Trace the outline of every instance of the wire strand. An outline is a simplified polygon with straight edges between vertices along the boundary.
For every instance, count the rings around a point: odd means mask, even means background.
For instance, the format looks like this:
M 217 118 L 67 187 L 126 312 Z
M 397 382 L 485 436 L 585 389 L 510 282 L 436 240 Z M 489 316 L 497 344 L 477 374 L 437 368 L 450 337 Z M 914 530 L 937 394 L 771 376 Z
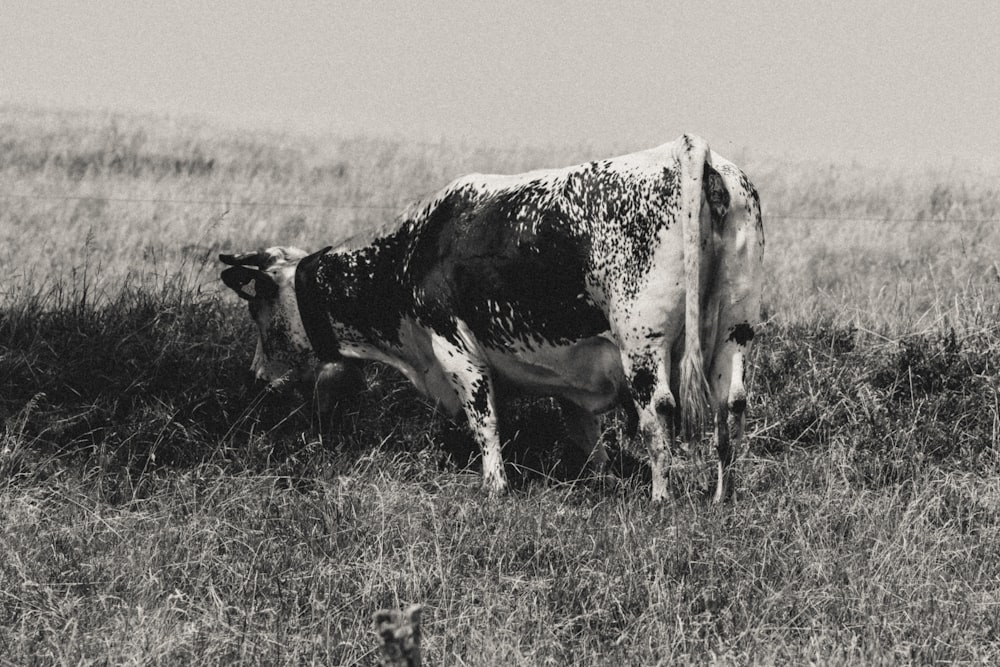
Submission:
M 84 195 L 41 195 L 17 193 L 0 193 L 0 199 L 12 200 L 69 201 L 98 201 L 131 204 L 161 204 L 211 206 L 222 208 L 243 207 L 311 209 L 328 210 L 361 210 L 400 211 L 412 201 L 419 201 L 423 197 L 416 197 L 408 201 L 382 205 L 376 204 L 326 204 L 315 202 L 260 201 L 152 198 Z M 773 214 L 765 213 L 763 217 L 767 220 L 774 220 L 808 222 L 887 223 L 919 223 L 923 222 L 957 224 L 1000 224 L 1000 218 L 950 218 L 946 217 L 900 218 L 889 215 L 881 216 L 842 216 L 826 215 L 822 216 L 779 213 Z
M 235 201 L 192 199 L 148 198 L 82 195 L 35 195 L 15 193 L 0 193 L 0 199 L 42 200 L 53 201 L 102 201 L 118 203 L 141 203 L 197 205 L 227 207 L 239 206 L 244 207 L 301 208 L 332 209 L 357 209 L 390 210 L 396 208 L 396 205 L 356 204 L 325 204 L 313 202 L 277 202 Z

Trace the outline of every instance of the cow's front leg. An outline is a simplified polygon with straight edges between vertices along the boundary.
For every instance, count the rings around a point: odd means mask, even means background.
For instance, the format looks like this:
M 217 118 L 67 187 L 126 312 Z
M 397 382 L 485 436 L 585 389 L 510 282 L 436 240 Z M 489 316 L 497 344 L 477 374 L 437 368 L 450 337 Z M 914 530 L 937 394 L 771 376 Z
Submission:
M 432 334 L 431 341 L 434 355 L 459 398 L 470 428 L 480 447 L 482 456 L 483 486 L 492 495 L 499 495 L 505 492 L 508 486 L 503 464 L 497 418 L 495 393 L 489 367 L 484 354 L 464 322 L 458 321 L 455 335 Z

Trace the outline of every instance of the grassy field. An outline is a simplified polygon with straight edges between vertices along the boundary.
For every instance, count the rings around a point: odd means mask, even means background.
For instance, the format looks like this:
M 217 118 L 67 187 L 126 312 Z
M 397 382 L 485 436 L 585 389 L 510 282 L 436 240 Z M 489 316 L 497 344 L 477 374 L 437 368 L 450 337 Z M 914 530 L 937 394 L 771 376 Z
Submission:
M 644 471 L 614 414 L 604 424 L 621 485 L 574 480 L 580 464 L 563 451 L 564 436 L 548 403 L 515 403 L 506 410 L 513 493 L 494 502 L 481 495 L 468 441 L 386 368 L 368 368 L 372 390 L 346 406 L 335 423 L 320 423 L 305 396 L 262 393 L 245 381 L 256 335 L 243 307 L 218 281 L 217 253 L 280 243 L 316 248 L 389 225 L 400 208 L 467 171 L 509 172 L 605 157 L 641 146 L 487 148 L 465 144 L 238 132 L 187 120 L 0 107 L 0 475 L 0 664 L 374 664 L 373 611 L 425 604 L 424 647 L 427 664 L 469 665 L 838 664 L 997 664 L 1000 654 L 1000 175 L 957 160 L 932 166 L 882 168 L 733 154 L 762 192 L 767 240 L 766 323 L 753 356 L 748 431 L 752 437 L 735 504 L 712 508 L 699 500 L 705 472 L 692 464 L 678 467 L 674 505 L 651 507 Z

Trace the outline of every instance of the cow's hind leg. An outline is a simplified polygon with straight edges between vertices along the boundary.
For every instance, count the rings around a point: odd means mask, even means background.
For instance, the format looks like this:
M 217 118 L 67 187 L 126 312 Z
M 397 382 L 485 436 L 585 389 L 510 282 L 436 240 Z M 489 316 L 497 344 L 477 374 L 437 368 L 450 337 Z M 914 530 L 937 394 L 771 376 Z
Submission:
M 506 491 L 508 484 L 503 464 L 498 427 L 495 395 L 491 374 L 483 352 L 463 321 L 456 321 L 456 334 L 447 336 L 434 333 L 431 337 L 433 353 L 458 396 L 471 430 L 480 447 L 482 455 L 483 485 L 491 495 L 499 495 Z
M 744 384 L 744 360 L 749 348 L 749 341 L 736 342 L 731 336 L 716 353 L 710 377 L 713 409 L 715 416 L 718 458 L 716 487 L 712 501 L 717 503 L 727 500 L 732 496 L 735 484 L 734 462 L 742 454 L 744 425 L 747 396 Z
M 666 349 L 650 347 L 637 353 L 633 351 L 623 353 L 623 364 L 638 417 L 638 431 L 647 450 L 652 478 L 652 501 L 666 500 L 668 493 L 668 480 L 677 415 L 677 403 L 669 387 L 670 367 L 670 356 Z

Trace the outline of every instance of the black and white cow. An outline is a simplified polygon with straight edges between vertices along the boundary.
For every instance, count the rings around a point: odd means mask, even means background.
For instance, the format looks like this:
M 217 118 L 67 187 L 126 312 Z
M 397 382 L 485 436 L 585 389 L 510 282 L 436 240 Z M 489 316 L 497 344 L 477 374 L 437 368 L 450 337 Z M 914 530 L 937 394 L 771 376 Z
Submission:
M 695 438 L 708 417 L 715 421 L 719 459 L 715 501 L 728 497 L 732 487 L 730 467 L 741 446 L 745 404 L 744 363 L 759 317 L 762 277 L 763 231 L 758 193 L 742 171 L 711 151 L 703 139 L 688 134 L 658 148 L 577 166 L 511 175 L 471 175 L 457 179 L 404 217 L 395 230 L 360 248 L 316 252 L 277 248 L 241 255 L 222 255 L 224 282 L 248 300 L 260 334 L 252 370 L 264 381 L 307 375 L 320 364 L 367 358 L 392 365 L 451 414 L 464 413 L 482 451 L 484 486 L 493 494 L 507 488 L 497 424 L 495 382 L 531 394 L 557 396 L 576 440 L 598 465 L 608 460 L 599 442 L 596 415 L 612 407 L 624 391 L 633 400 L 652 469 L 652 498 L 663 499 L 667 492 L 667 471 L 675 438 Z

